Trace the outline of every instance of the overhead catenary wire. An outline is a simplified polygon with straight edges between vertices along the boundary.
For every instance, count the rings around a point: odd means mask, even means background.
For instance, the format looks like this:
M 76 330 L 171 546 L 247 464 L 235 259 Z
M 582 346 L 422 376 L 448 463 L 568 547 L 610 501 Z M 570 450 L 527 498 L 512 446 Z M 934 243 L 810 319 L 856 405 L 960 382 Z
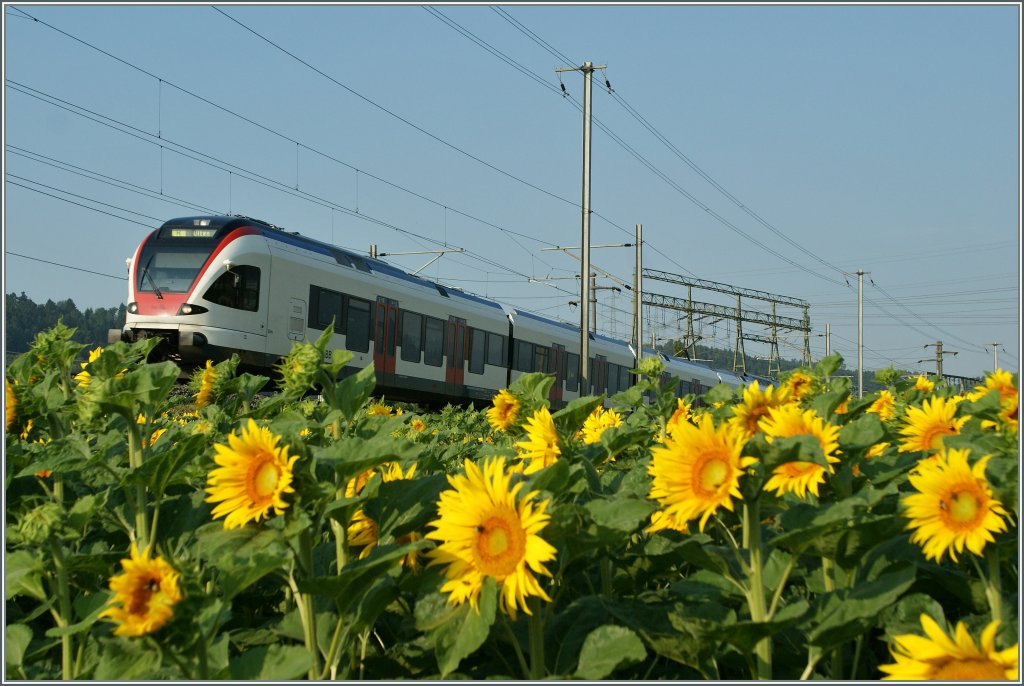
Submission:
M 515 240 L 514 236 L 546 245 L 550 244 L 527 234 L 509 229 L 472 215 L 451 205 L 428 197 L 389 180 L 357 167 L 317 148 L 307 144 L 188 89 L 151 72 L 133 63 L 49 23 L 39 19 L 16 7 L 12 7 L 27 18 L 55 31 L 122 64 L 158 81 L 161 87 L 165 85 L 196 99 L 216 109 L 239 119 L 259 129 L 276 136 L 306 150 L 370 178 L 422 200 L 450 210 L 466 218 L 504 233 L 525 251 L 530 252 Z M 558 269 L 540 259 L 538 260 L 553 269 Z M 157 131 L 156 137 L 162 139 L 161 131 Z M 144 130 L 131 127 L 141 132 Z M 559 197 L 566 202 L 572 202 Z

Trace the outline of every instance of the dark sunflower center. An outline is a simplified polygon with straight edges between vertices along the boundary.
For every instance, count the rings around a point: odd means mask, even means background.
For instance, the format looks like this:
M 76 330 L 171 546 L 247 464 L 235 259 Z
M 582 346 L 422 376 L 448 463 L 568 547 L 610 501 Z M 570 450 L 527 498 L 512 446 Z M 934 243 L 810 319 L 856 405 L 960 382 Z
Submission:
M 159 590 L 160 579 L 153 576 L 149 576 L 140 580 L 139 584 L 133 589 L 127 610 L 129 614 L 136 615 L 145 615 L 149 609 L 149 604 L 153 594 Z

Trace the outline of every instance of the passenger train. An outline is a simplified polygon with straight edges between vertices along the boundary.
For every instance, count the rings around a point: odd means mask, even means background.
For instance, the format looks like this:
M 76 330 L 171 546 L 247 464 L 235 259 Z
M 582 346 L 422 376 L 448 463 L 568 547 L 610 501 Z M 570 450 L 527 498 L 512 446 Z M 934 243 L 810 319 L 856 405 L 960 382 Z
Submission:
M 335 324 L 330 350 L 350 350 L 353 356 L 345 371 L 351 373 L 372 363 L 376 369 L 377 393 L 393 399 L 438 404 L 446 402 L 484 404 L 524 372 L 543 371 L 556 376 L 549 398 L 556 408 L 580 395 L 579 363 L 580 329 L 414 276 L 380 260 L 350 252 L 255 219 L 236 215 L 187 217 L 169 220 L 142 240 L 129 262 L 129 295 L 125 327 L 110 336 L 129 342 L 158 336 L 161 340 L 149 359 L 171 359 L 186 370 L 238 354 L 244 369 L 269 373 L 296 341 L 315 340 L 333 320 Z M 593 333 L 589 341 L 591 394 L 614 394 L 631 386 L 634 354 L 629 344 Z M 746 382 L 747 378 L 647 349 L 644 355 L 662 355 L 667 375 L 678 377 L 677 394 L 701 393 L 723 382 L 734 387 Z

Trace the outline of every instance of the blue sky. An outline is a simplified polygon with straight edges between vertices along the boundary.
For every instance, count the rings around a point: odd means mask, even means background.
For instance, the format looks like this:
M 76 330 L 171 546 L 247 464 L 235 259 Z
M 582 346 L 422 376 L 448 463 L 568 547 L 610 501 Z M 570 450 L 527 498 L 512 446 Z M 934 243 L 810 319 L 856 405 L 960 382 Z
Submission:
M 425 6 L 284 5 L 71 6 L 4 4 L 5 289 L 37 300 L 73 298 L 79 308 L 115 306 L 127 297 L 124 261 L 150 229 L 173 217 L 216 211 L 246 214 L 357 251 L 403 252 L 458 247 L 422 271 L 431 279 L 577 324 L 575 260 L 551 247 L 580 243 L 582 76 L 554 68 L 598 63 L 593 92 L 592 237 L 595 244 L 631 243 L 635 223 L 644 225 L 644 267 L 802 299 L 810 302 L 812 356 L 823 355 L 825 323 L 830 323 L 832 348 L 856 367 L 857 279 L 842 274 L 864 269 L 864 365 L 934 372 L 934 342 L 944 341 L 946 374 L 977 375 L 993 366 L 992 342 L 999 342 L 999 366 L 1017 370 L 1020 351 L 1020 6 L 750 5 L 569 6 L 521 5 Z M 607 334 L 628 338 L 630 303 L 627 293 L 598 290 L 598 327 Z M 635 255 L 628 247 L 593 250 L 594 265 L 631 283 Z M 681 337 L 675 314 L 655 309 L 644 329 L 660 337 Z M 735 330 L 725 321 L 698 324 L 705 342 L 731 349 Z M 783 331 L 781 356 L 799 359 L 803 338 Z M 432 254 L 390 258 L 410 272 L 424 266 Z M 685 299 L 685 289 L 651 280 L 646 290 Z M 694 290 L 693 299 L 735 307 L 735 298 Z M 747 341 L 746 353 L 766 357 L 767 346 Z M 745 323 L 744 334 L 767 336 L 765 328 Z

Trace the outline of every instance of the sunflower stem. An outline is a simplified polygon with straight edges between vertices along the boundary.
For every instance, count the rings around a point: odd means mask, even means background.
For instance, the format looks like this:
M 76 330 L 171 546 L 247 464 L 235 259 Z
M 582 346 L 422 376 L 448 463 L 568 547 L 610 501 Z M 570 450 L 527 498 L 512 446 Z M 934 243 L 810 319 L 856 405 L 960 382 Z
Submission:
M 531 674 L 529 665 L 527 663 L 518 640 L 513 631 L 509 623 L 507 618 L 503 612 L 499 612 L 502 624 L 506 632 L 513 647 L 525 679 L 529 679 Z
M 545 675 L 544 634 L 544 620 L 542 612 L 542 607 L 537 597 L 530 597 L 528 603 L 532 606 L 528 621 L 530 654 L 530 680 L 541 680 Z
M 825 591 L 830 593 L 836 591 L 835 572 L 835 567 L 833 562 L 830 558 L 822 557 L 821 563 L 821 567 Z M 833 679 L 841 679 L 844 670 L 843 663 L 842 646 L 835 648 L 832 654 L 831 666 L 832 676 Z
M 341 635 L 344 624 L 343 617 L 339 616 L 331 641 L 325 660 L 324 667 L 320 675 L 320 680 L 327 679 L 333 670 L 336 670 L 337 664 L 340 660 L 340 654 L 339 650 L 341 643 Z
M 976 557 L 972 555 L 971 559 L 974 566 L 985 586 L 985 593 L 989 606 L 993 621 L 1002 621 L 1001 580 L 998 551 L 992 546 L 986 556 L 988 571 L 987 575 L 978 562 Z
M 821 649 L 816 646 L 810 646 L 808 649 L 808 662 L 803 672 L 798 679 L 802 681 L 809 679 L 815 667 L 822 657 Z
M 299 611 L 302 618 L 306 644 L 311 656 L 311 665 L 309 671 L 309 678 L 314 681 L 319 673 L 319 652 L 315 624 L 315 613 L 312 594 L 302 593 L 297 595 L 297 601 L 300 608 L 304 608 L 305 612 Z M 303 573 L 308 576 L 313 576 L 312 535 L 308 529 L 299 534 L 300 560 Z M 296 583 L 294 591 L 298 591 Z
M 743 526 L 743 538 L 748 550 L 750 559 L 750 585 L 749 608 L 752 622 L 767 622 L 767 611 L 763 577 L 763 562 L 759 514 L 759 500 L 744 501 Z M 770 637 L 765 637 L 755 645 L 756 671 L 755 678 L 765 680 L 772 679 L 772 657 Z
M 134 496 L 135 516 L 135 540 L 140 551 L 146 550 L 149 539 L 148 530 L 148 523 L 146 517 L 146 491 L 145 484 L 140 481 L 136 483 Z M 130 421 L 128 437 L 129 441 L 129 467 L 133 472 L 141 467 L 143 462 L 143 451 L 139 428 L 136 422 Z
M 294 568 L 289 573 L 288 582 L 299 613 L 303 631 L 305 645 L 311 656 L 311 665 L 308 675 L 310 680 L 316 680 L 318 674 L 316 670 L 317 666 L 317 649 L 315 643 L 315 630 L 311 620 L 311 605 L 309 595 L 299 592 L 294 575 Z
M 57 618 L 58 627 L 67 627 L 71 621 L 71 605 L 69 585 L 63 550 L 59 542 L 51 537 L 49 542 L 57 575 L 58 595 L 58 600 L 61 612 Z M 61 650 L 62 676 L 63 680 L 71 680 L 75 678 L 72 656 L 73 651 L 72 642 L 72 636 L 64 633 L 61 637 Z

